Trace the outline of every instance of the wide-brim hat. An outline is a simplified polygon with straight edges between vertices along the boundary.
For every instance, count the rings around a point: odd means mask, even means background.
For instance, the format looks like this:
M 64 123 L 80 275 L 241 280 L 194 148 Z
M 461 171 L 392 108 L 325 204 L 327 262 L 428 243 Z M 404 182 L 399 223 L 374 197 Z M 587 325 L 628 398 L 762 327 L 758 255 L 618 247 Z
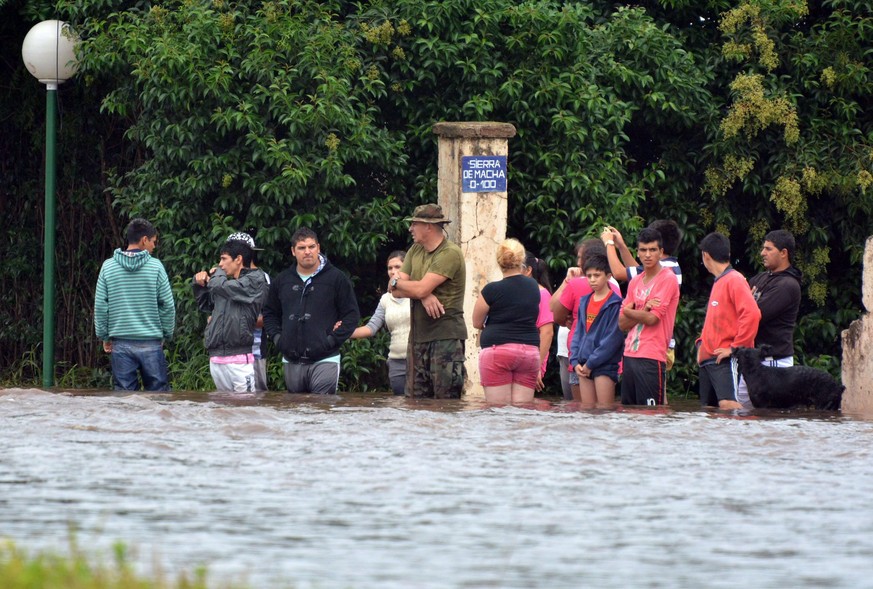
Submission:
M 405 219 L 408 222 L 437 223 L 448 223 L 452 222 L 444 214 L 441 207 L 438 205 L 430 202 L 429 204 L 421 205 L 415 208 L 412 216 Z
M 237 232 L 230 235 L 226 240 L 226 242 L 233 241 L 240 241 L 245 243 L 254 251 L 263 251 L 263 248 L 256 247 L 255 242 L 251 235 L 247 233 L 243 232 Z

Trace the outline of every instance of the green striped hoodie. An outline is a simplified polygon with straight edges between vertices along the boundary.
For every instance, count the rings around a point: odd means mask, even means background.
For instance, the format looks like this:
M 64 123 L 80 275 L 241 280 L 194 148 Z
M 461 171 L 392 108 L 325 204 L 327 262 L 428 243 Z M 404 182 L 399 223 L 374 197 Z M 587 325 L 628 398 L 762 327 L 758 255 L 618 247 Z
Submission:
M 171 339 L 175 325 L 175 306 L 169 280 L 162 263 L 144 250 L 127 251 L 117 248 L 112 257 L 104 262 L 98 278 L 95 296 L 94 317 L 96 336 L 104 342 L 115 338 L 126 339 Z

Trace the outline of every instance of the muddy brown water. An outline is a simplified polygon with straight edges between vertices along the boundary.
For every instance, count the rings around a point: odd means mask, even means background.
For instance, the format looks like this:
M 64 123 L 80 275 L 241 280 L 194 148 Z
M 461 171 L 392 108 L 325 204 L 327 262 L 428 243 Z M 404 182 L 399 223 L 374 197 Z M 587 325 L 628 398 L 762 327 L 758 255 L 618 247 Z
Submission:
M 329 398 L 275 394 L 238 399 L 224 395 L 185 393 L 118 396 L 99 392 L 56 393 L 6 388 L 0 394 L 0 534 L 29 551 L 66 549 L 70 525 L 76 525 L 79 546 L 98 555 L 109 555 L 116 539 L 133 546 L 136 566 L 148 574 L 158 564 L 166 575 L 205 565 L 214 581 L 243 582 L 254 588 L 633 587 L 873 587 L 873 420 L 860 416 L 805 411 L 729 414 L 702 410 L 694 403 L 679 403 L 666 410 L 583 411 L 564 401 L 541 401 L 531 408 L 485 406 L 481 401 L 415 402 L 380 394 L 347 394 Z

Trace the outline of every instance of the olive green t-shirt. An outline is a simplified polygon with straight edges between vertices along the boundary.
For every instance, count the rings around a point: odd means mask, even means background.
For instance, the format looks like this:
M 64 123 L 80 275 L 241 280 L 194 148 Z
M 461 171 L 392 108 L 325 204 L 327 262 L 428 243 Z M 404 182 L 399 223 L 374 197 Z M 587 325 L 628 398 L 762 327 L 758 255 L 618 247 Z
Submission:
M 420 281 L 427 273 L 435 273 L 448 279 L 435 288 L 433 292 L 445 309 L 445 314 L 436 319 L 430 318 L 419 300 L 412 300 L 413 342 L 420 343 L 449 339 L 466 339 L 467 332 L 463 311 L 466 275 L 466 266 L 462 251 L 458 246 L 445 238 L 442 243 L 432 252 L 428 252 L 419 244 L 414 244 L 408 251 L 401 271 L 409 276 L 411 280 Z

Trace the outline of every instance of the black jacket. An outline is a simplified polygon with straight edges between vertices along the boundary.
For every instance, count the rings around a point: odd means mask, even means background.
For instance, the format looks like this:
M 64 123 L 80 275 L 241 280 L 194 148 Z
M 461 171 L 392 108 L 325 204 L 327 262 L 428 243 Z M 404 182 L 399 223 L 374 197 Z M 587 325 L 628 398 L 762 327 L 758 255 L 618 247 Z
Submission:
M 305 283 L 299 276 L 295 265 L 285 270 L 271 283 L 268 298 L 263 310 L 265 336 L 274 342 L 287 360 L 293 363 L 312 363 L 338 354 L 341 346 L 351 335 L 360 320 L 359 310 L 351 282 L 345 274 L 336 268 L 322 255 L 320 268 Z M 341 325 L 334 330 L 336 322 L 341 320 Z
M 801 272 L 791 265 L 788 269 L 780 272 L 764 272 L 757 275 L 749 281 L 754 296 L 761 312 L 761 318 L 755 341 L 756 347 L 766 344 L 772 347 L 772 354 L 774 358 L 790 357 L 794 355 L 793 336 L 801 299 Z

